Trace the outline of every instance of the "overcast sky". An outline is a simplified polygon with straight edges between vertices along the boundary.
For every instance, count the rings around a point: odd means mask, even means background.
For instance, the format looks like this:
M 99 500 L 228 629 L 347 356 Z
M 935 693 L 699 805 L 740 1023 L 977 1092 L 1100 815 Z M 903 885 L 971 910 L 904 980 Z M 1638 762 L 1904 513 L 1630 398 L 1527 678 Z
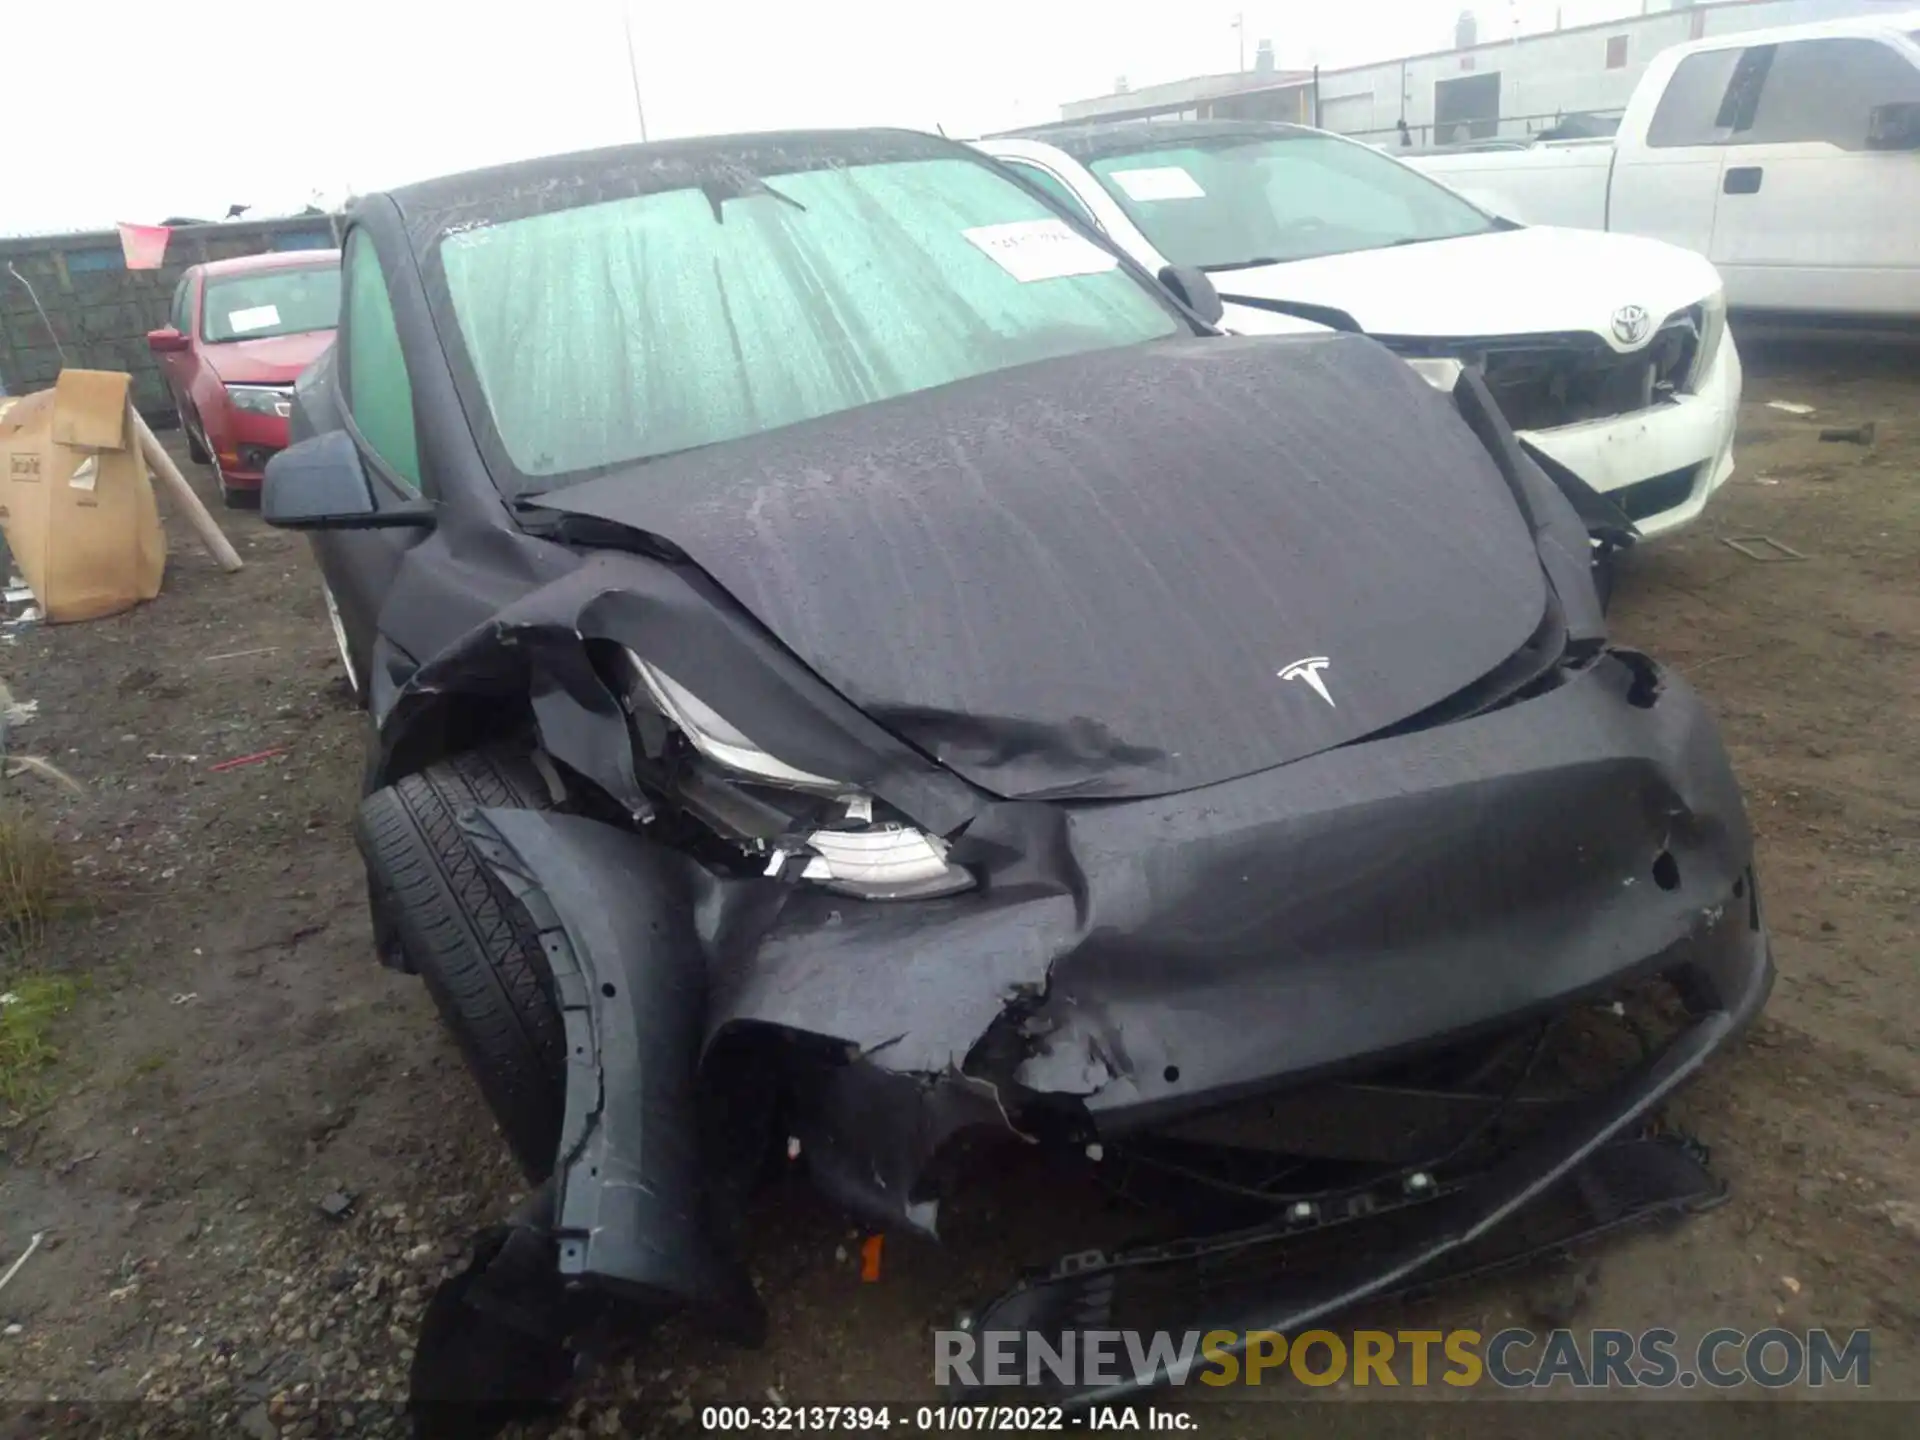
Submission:
M 219 217 L 234 202 L 285 212 L 319 192 L 324 201 L 463 168 L 639 138 L 618 0 L 338 0 L 292 6 L 244 0 L 46 4 L 5 3 L 0 38 L 11 62 L 2 83 L 12 141 L 0 166 L 0 235 L 89 228 L 182 215 Z M 629 0 L 641 93 L 652 138 L 800 126 L 905 125 L 960 136 L 1057 118 L 1061 102 L 1108 92 L 1122 75 L 1135 87 L 1239 66 L 1234 16 L 1244 10 L 1248 65 L 1258 38 L 1273 38 L 1280 68 L 1346 65 L 1448 47 L 1460 5 L 1443 0 L 1207 0 L 1185 6 L 1145 0 L 784 0 Z M 1640 0 L 1470 0 L 1484 40 L 1530 31 L 1640 13 Z

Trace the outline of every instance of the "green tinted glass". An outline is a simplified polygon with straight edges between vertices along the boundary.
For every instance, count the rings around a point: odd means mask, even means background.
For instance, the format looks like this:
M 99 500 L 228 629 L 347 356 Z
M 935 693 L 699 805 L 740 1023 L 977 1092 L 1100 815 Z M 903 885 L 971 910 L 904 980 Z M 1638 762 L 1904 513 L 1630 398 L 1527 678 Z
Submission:
M 358 231 L 349 241 L 344 266 L 347 280 L 346 353 L 350 410 L 360 434 L 395 475 L 417 493 L 421 486 L 411 389 L 384 274 L 373 245 Z
M 938 159 L 837 167 L 769 176 L 722 193 L 682 188 L 543 214 L 450 235 L 439 246 L 448 292 L 483 398 L 511 464 L 529 481 L 624 463 L 739 437 L 1041 359 L 1137 343 L 1180 332 L 1179 320 L 1106 251 L 1078 234 L 1038 199 L 982 161 Z

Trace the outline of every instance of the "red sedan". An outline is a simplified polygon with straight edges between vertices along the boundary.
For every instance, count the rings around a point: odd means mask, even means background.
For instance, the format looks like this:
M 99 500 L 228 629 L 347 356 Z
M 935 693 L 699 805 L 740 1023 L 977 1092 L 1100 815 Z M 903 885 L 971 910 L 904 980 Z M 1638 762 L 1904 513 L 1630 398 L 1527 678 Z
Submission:
M 174 294 L 168 325 L 148 333 L 148 343 L 163 372 L 194 460 L 213 465 L 227 506 L 256 504 L 267 459 L 288 444 L 293 380 L 332 343 L 340 302 L 339 251 L 307 250 L 264 254 L 194 265 L 184 273 Z

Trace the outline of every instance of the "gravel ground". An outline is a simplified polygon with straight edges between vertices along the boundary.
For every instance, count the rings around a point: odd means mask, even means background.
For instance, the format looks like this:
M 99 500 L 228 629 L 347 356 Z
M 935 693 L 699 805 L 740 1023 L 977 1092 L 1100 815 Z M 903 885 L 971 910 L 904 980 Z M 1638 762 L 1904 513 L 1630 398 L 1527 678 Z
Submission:
M 165 594 L 136 613 L 84 626 L 19 630 L 0 649 L 0 676 L 39 711 L 12 743 L 56 760 L 86 786 L 76 799 L 23 779 L 21 797 L 67 846 L 88 905 L 60 923 L 31 964 L 81 981 L 45 1106 L 0 1134 L 0 1271 L 44 1233 L 0 1302 L 0 1433 L 94 1427 L 108 1433 L 395 1434 L 413 1326 L 431 1286 L 460 1263 L 470 1234 L 516 1199 L 517 1177 L 418 984 L 375 965 L 349 829 L 364 738 L 345 694 L 305 544 L 238 514 L 228 527 L 250 565 L 223 577 L 177 526 Z M 1718 711 L 1749 796 L 1782 978 L 1766 1017 L 1673 1107 L 1735 1187 L 1732 1203 L 1674 1231 L 1611 1242 L 1566 1270 L 1511 1275 L 1370 1318 L 1390 1326 L 1525 1323 L 1567 1313 L 1584 1325 L 1873 1327 L 1875 1395 L 1920 1397 L 1920 1176 L 1912 1143 L 1920 989 L 1913 949 L 1920 806 L 1920 431 L 1920 349 L 1752 344 L 1740 472 L 1695 530 L 1635 557 L 1617 600 L 1618 632 L 1686 672 Z M 1002 1285 L 1064 1202 L 1013 1177 L 951 1216 L 946 1249 L 893 1242 L 879 1284 L 859 1282 L 856 1234 L 797 1183 L 764 1198 L 751 1259 L 773 1312 L 773 1341 L 751 1353 L 672 1326 L 607 1362 L 562 1419 L 525 1434 L 686 1433 L 707 1402 L 928 1400 L 931 1325 Z M 1757 564 L 1718 542 L 1758 532 L 1808 558 Z M 1879 422 L 1872 448 L 1818 442 L 1819 426 Z M 1267 1433 L 1273 1415 L 1243 1423 L 1216 1410 L 1209 1433 Z M 1772 398 L 1817 406 L 1806 418 L 1766 408 Z M 269 760 L 217 772 L 216 762 L 272 750 Z

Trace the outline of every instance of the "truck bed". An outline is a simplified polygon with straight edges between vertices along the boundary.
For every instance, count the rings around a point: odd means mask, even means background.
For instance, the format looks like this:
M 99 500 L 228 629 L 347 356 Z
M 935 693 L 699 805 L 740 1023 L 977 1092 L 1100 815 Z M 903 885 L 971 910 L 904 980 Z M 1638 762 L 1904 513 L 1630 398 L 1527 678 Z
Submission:
M 1518 150 L 1486 150 L 1410 157 L 1407 162 L 1488 209 L 1524 223 L 1607 230 L 1608 186 L 1615 149 L 1611 139 L 1553 142 Z

